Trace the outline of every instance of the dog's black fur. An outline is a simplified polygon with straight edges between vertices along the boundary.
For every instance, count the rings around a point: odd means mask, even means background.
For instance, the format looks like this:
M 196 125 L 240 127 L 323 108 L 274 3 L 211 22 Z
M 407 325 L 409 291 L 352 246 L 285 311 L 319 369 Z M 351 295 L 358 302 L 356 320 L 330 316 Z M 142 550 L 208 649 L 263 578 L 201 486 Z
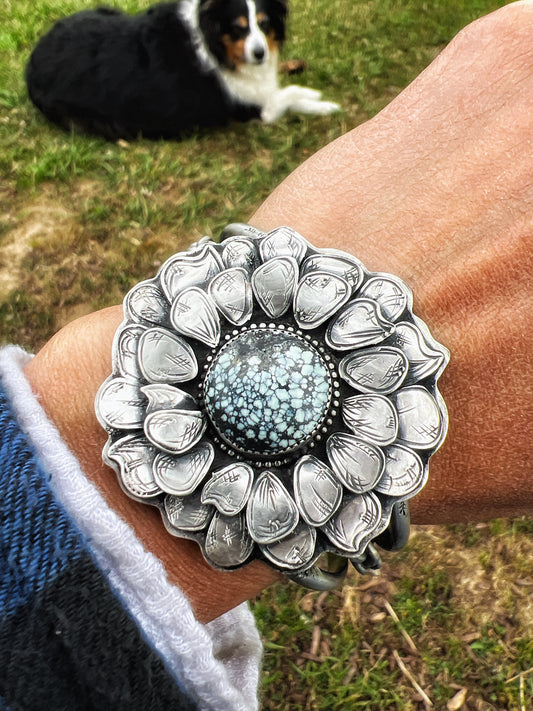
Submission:
M 177 1 L 157 5 L 134 17 L 109 8 L 82 11 L 57 22 L 35 47 L 26 69 L 26 79 L 30 98 L 48 119 L 65 128 L 99 134 L 109 139 L 132 138 L 142 135 L 153 138 L 176 138 L 194 128 L 220 126 L 231 120 L 247 121 L 261 116 L 261 107 L 232 95 L 221 80 L 217 66 L 208 66 L 198 52 L 198 41 L 187 22 L 179 15 Z M 230 4 L 237 5 L 239 0 L 200 0 L 199 24 L 206 46 L 219 63 L 229 65 L 220 37 L 236 30 Z M 255 0 L 261 3 L 270 21 L 269 31 L 272 41 L 280 43 L 284 40 L 285 0 Z

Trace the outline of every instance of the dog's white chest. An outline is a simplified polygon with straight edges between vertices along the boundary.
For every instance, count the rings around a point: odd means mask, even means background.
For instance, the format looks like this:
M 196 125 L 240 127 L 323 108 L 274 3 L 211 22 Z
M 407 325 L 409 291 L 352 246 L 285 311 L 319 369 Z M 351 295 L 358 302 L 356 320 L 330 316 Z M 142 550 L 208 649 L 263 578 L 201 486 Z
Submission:
M 264 107 L 278 89 L 278 56 L 276 52 L 271 52 L 266 62 L 259 65 L 244 64 L 236 72 L 225 69 L 221 69 L 221 76 L 229 92 L 240 100 Z

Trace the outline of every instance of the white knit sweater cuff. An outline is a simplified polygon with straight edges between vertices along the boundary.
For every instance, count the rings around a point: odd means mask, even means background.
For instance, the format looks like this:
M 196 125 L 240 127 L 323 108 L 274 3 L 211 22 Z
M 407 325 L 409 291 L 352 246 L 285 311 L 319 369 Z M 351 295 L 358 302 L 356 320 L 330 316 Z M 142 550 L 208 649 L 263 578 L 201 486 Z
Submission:
M 198 623 L 185 595 L 168 581 L 164 567 L 156 557 L 145 549 L 130 527 L 107 504 L 95 486 L 84 475 L 77 460 L 61 439 L 57 429 L 48 419 L 24 375 L 24 368 L 31 356 L 13 345 L 0 349 L 0 376 L 20 426 L 50 477 L 50 487 L 81 531 L 101 570 L 118 596 L 142 629 L 146 637 L 164 660 L 169 670 L 200 708 L 212 711 L 253 711 L 258 708 L 257 690 L 262 647 L 252 614 L 245 603 L 206 625 Z

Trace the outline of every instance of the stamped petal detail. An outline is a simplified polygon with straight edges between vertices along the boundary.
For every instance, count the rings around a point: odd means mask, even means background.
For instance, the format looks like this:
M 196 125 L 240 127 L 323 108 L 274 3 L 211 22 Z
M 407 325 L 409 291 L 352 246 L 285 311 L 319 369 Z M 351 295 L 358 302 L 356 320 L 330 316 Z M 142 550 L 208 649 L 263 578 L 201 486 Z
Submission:
M 399 425 L 398 442 L 417 449 L 432 449 L 438 447 L 444 437 L 445 431 L 444 417 L 434 397 L 423 386 L 413 386 L 401 389 L 392 396 L 399 418 Z
M 161 268 L 159 276 L 163 290 L 168 300 L 172 302 L 179 293 L 193 286 L 205 287 L 213 277 L 224 268 L 221 258 L 214 247 L 210 244 L 205 244 L 198 252 L 191 254 L 179 253 L 168 259 Z
M 310 564 L 315 554 L 316 538 L 316 530 L 305 523 L 300 522 L 292 533 L 282 540 L 274 544 L 261 546 L 261 549 L 266 558 L 276 565 L 289 570 L 296 570 Z
M 396 439 L 398 432 L 398 417 L 395 409 L 390 400 L 382 395 L 370 394 L 364 394 L 346 398 L 343 403 L 342 408 L 343 419 L 348 428 L 356 435 L 373 443 L 382 446 L 390 444 Z
M 318 271 L 323 271 L 340 277 L 346 281 L 350 285 L 352 292 L 358 289 L 363 279 L 364 271 L 361 263 L 354 257 L 345 253 L 328 252 L 324 249 L 323 253 L 314 254 L 305 259 L 302 265 L 302 274 L 305 275 Z
M 331 435 L 327 442 L 327 453 L 334 472 L 345 486 L 355 493 L 363 493 L 373 489 L 383 473 L 385 461 L 383 453 L 379 448 L 350 434 L 338 432 Z
M 219 236 L 220 241 L 223 245 L 232 238 L 237 237 L 246 237 L 252 241 L 262 239 L 266 233 L 246 223 L 231 223 L 222 230 Z
M 424 485 L 427 479 L 427 470 L 418 454 L 407 447 L 396 444 L 387 448 L 385 452 L 385 471 L 374 491 L 393 497 L 409 498 L 415 495 Z
M 233 463 L 213 473 L 211 477 L 204 486 L 201 498 L 203 503 L 215 505 L 220 512 L 227 515 L 234 515 L 240 512 L 247 503 L 252 487 L 254 476 L 253 470 L 249 465 L 242 463 Z
M 257 543 L 268 544 L 277 542 L 294 530 L 299 520 L 298 510 L 293 500 L 278 477 L 270 471 L 265 471 L 257 479 L 253 487 L 247 509 L 247 523 L 250 534 Z
M 130 290 L 126 296 L 124 302 L 124 308 L 126 316 L 136 321 L 143 321 L 153 324 L 163 324 L 167 322 L 169 311 L 169 303 L 160 289 L 151 281 L 145 281 L 139 283 Z
M 172 304 L 170 316 L 172 324 L 178 333 L 198 340 L 212 348 L 218 344 L 220 337 L 220 321 L 214 304 L 204 291 L 196 287 L 192 287 L 178 294 Z
M 276 257 L 263 264 L 253 273 L 251 282 L 254 294 L 263 311 L 272 318 L 276 318 L 284 314 L 291 305 L 298 275 L 298 267 L 296 261 L 291 257 Z
M 367 281 L 361 290 L 360 294 L 362 297 L 369 298 L 377 302 L 381 309 L 383 316 L 393 323 L 404 313 L 406 308 L 412 308 L 412 292 L 404 283 L 401 279 L 387 274 L 381 274 L 375 276 Z
M 142 426 L 145 410 L 146 400 L 137 383 L 122 377 L 114 377 L 106 380 L 97 393 L 96 402 L 96 409 L 99 420 L 106 429 L 136 429 Z
M 147 438 L 154 444 L 167 452 L 174 453 L 182 453 L 187 451 L 199 441 L 205 429 L 206 424 L 201 412 L 197 411 L 174 410 L 159 410 L 147 415 L 144 422 L 144 430 Z
M 214 458 L 214 449 L 210 443 L 201 443 L 188 452 L 179 456 L 163 453 L 159 453 L 155 459 L 153 467 L 155 480 L 163 491 L 180 496 L 185 496 L 192 493 L 207 475 Z
M 216 511 L 209 526 L 204 545 L 204 554 L 207 560 L 216 567 L 225 568 L 232 568 L 243 564 L 251 555 L 254 545 L 253 541 L 247 532 L 243 514 L 229 517 Z
M 294 468 L 294 491 L 296 503 L 303 519 L 312 526 L 321 526 L 332 516 L 340 504 L 342 497 L 342 486 L 328 466 L 312 455 L 305 455 L 299 459 Z
M 402 322 L 397 324 L 395 333 L 391 343 L 403 351 L 409 363 L 409 374 L 408 378 L 409 382 L 417 382 L 435 373 L 443 366 L 446 361 L 446 355 L 442 348 L 440 350 L 431 345 L 436 342 L 431 338 L 432 343 L 430 343 L 430 338 L 426 338 L 421 329 L 413 324 L 406 322 Z
M 388 346 L 382 346 L 374 348 L 370 348 L 347 355 L 339 362 L 339 376 L 355 389 L 365 393 L 375 393 L 383 395 L 387 395 L 395 391 L 401 386 L 407 375 L 409 366 L 407 358 L 400 349 Z
M 351 494 L 345 496 L 340 508 L 328 522 L 322 528 L 332 543 L 342 550 L 355 556 L 361 555 L 381 521 L 381 506 L 379 500 L 373 493 L 369 492 L 361 495 Z
M 146 385 L 140 389 L 146 395 L 148 402 L 146 413 L 149 414 L 154 411 L 175 409 L 188 410 L 198 410 L 198 406 L 194 398 L 189 394 L 176 387 L 167 384 L 159 383 Z
M 186 341 L 163 328 L 156 327 L 145 331 L 140 340 L 138 355 L 139 365 L 145 379 L 149 382 L 155 383 L 168 382 L 181 382 L 193 379 L 198 374 L 198 365 L 193 350 Z
M 301 329 L 312 329 L 318 327 L 334 314 L 340 307 L 344 305 L 351 295 L 351 286 L 341 277 L 323 272 L 314 272 L 303 277 L 297 286 L 294 298 L 294 318 Z
M 161 493 L 161 490 L 154 479 L 152 465 L 157 451 L 143 436 L 144 435 L 129 435 L 106 445 L 103 452 L 104 461 L 117 470 L 117 464 L 122 487 L 132 496 L 139 499 L 151 498 Z
M 349 302 L 330 325 L 326 333 L 326 343 L 332 348 L 338 350 L 347 350 L 377 344 L 389 336 L 394 330 L 394 325 L 384 318 L 377 303 L 369 299 L 360 298 Z
M 260 253 L 261 257 L 264 262 L 280 256 L 291 257 L 295 259 L 298 264 L 302 261 L 310 245 L 300 234 L 290 227 L 280 227 L 268 233 L 260 243 Z
M 236 236 L 227 239 L 223 242 L 222 257 L 226 269 L 238 267 L 243 269 L 249 277 L 260 264 L 259 254 L 256 245 L 249 239 L 245 237 Z
M 117 332 L 116 339 L 114 345 L 114 360 L 117 370 L 122 376 L 137 379 L 141 376 L 137 355 L 140 339 L 146 329 L 143 326 L 131 324 L 124 327 Z
M 246 271 L 242 268 L 231 268 L 219 273 L 211 282 L 208 289 L 209 295 L 220 311 L 230 323 L 239 326 L 251 319 L 253 308 L 253 298 L 251 285 Z
M 188 496 L 178 496 L 171 494 L 165 496 L 164 503 L 164 509 L 168 523 L 172 529 L 177 529 L 177 531 L 199 531 L 206 528 L 214 512 L 213 506 L 201 504 L 200 493 Z

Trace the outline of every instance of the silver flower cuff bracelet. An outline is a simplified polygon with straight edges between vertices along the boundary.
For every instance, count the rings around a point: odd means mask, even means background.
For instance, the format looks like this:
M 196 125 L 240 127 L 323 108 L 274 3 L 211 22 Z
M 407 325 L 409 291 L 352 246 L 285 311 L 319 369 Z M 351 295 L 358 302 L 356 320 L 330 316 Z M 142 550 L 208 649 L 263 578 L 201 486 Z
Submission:
M 109 436 L 102 457 L 116 472 L 123 490 L 132 498 L 158 507 L 169 533 L 197 541 L 211 566 L 231 571 L 258 557 L 305 586 L 325 590 L 340 584 L 350 561 L 362 573 L 381 567 L 377 546 L 391 551 L 405 545 L 409 532 L 408 501 L 426 485 L 429 459 L 445 438 L 448 417 L 436 383 L 450 357 L 447 350 L 432 338 L 425 324 L 412 313 L 412 292 L 394 275 L 368 272 L 356 258 L 342 251 L 316 248 L 291 228 L 282 227 L 265 234 L 245 224 L 228 225 L 218 243 L 206 238 L 166 260 L 155 278 L 136 284 L 124 298 L 124 320 L 114 338 L 111 374 L 96 394 L 96 414 Z

